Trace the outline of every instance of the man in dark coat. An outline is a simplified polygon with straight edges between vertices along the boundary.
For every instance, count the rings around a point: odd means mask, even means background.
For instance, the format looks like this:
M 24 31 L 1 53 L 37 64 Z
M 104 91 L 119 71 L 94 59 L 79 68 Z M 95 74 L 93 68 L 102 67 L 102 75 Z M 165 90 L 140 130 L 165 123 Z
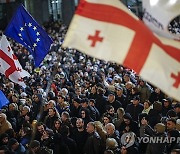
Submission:
M 130 113 L 130 115 L 131 115 L 133 120 L 137 122 L 138 120 L 138 115 L 142 112 L 144 108 L 142 104 L 140 104 L 140 97 L 139 96 L 135 96 L 132 101 L 132 104 L 128 104 L 127 108 L 126 109 L 126 113 Z
M 89 134 L 88 138 L 85 145 L 84 153 L 87 154 L 99 154 L 100 152 L 100 138 L 99 134 L 95 131 L 95 126 L 94 122 L 90 122 L 87 124 L 87 128 L 86 129 Z

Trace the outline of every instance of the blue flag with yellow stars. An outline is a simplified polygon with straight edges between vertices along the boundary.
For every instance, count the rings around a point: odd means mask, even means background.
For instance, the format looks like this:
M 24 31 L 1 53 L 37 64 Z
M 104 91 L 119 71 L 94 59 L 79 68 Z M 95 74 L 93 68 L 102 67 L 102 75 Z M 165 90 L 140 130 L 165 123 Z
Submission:
M 34 58 L 35 66 L 38 67 L 41 63 L 49 51 L 51 45 L 53 41 L 52 40 L 48 35 L 44 29 L 39 25 L 27 11 L 24 7 L 23 5 L 20 5 L 12 18 L 5 31 L 4 34 L 9 37 L 13 39 L 24 46 L 25 46 L 28 51 L 30 51 L 30 52 Z

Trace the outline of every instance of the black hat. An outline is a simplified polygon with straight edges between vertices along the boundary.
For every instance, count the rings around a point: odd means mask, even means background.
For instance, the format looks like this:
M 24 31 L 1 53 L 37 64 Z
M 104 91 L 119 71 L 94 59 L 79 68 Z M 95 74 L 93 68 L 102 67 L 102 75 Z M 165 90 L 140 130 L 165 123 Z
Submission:
M 133 100 L 140 100 L 140 99 L 139 95 L 135 96 L 134 95 Z
M 175 104 L 174 108 L 180 108 L 180 103 L 179 102 Z
M 133 120 L 132 119 L 132 117 L 129 113 L 125 113 L 123 117 L 125 119 Z
M 171 103 L 172 102 L 172 98 L 168 97 L 169 98 L 163 99 L 163 102 L 167 102 Z

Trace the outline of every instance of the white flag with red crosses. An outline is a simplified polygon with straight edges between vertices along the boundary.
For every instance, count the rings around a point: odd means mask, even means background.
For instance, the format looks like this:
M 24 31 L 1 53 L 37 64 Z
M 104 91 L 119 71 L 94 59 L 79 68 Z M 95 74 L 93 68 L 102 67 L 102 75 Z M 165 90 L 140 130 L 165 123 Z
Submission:
M 23 78 L 27 76 L 28 77 L 31 75 L 26 71 L 23 69 L 14 53 L 13 52 L 7 39 L 5 35 L 3 35 L 0 41 L 0 73 L 4 74 L 4 75 L 12 81 L 22 86 L 22 87 L 26 87 L 25 82 L 24 84 Z
M 132 13 L 118 0 L 82 0 L 79 5 L 74 16 L 65 38 L 63 45 L 63 47 L 69 47 L 77 49 L 82 52 L 94 57 L 101 59 L 118 63 L 128 67 L 132 69 L 138 73 L 141 77 L 150 82 L 154 85 L 158 87 L 167 94 L 175 99 L 180 100 L 180 43 L 176 41 L 158 37 L 156 36 Z

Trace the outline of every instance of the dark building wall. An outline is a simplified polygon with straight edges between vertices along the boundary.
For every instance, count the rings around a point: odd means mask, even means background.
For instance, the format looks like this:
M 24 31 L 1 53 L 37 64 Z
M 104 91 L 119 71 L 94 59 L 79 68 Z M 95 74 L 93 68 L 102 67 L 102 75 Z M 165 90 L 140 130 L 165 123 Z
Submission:
M 43 24 L 41 23 L 45 22 L 49 20 L 49 13 L 48 4 L 48 0 L 31 0 L 30 4 L 31 6 L 30 12 L 35 19 L 39 24 Z
M 69 25 L 74 13 L 75 9 L 75 5 L 74 0 L 62 0 L 62 7 L 61 5 L 62 11 L 62 22 L 66 25 L 68 26 Z

